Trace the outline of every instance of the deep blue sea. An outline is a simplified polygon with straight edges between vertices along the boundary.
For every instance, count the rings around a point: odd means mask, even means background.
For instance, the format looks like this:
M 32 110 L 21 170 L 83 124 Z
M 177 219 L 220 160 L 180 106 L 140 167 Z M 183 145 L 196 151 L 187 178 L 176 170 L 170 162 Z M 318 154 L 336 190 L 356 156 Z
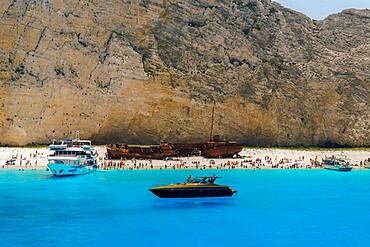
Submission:
M 50 172 L 43 170 L 32 171 L 0 170 L 0 246 L 188 246 L 345 246 L 370 246 L 370 170 L 362 170 L 347 172 L 340 172 L 324 170 L 238 170 L 221 171 L 217 170 L 139 170 L 99 171 L 85 175 L 62 178 L 53 177 Z M 153 186 L 185 181 L 189 174 L 194 175 L 216 175 L 224 177 L 216 183 L 231 185 L 239 192 L 230 198 L 176 199 L 159 199 L 147 190 Z

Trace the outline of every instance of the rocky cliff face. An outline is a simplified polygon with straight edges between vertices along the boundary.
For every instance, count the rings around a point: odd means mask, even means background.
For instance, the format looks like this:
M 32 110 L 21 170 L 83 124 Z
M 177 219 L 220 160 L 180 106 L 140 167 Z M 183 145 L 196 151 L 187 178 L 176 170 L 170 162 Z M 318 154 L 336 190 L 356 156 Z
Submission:
M 314 21 L 299 13 L 285 8 L 269 0 L 200 0 L 196 1 L 138 0 L 103 1 L 91 0 L 3 0 L 0 5 L 0 144 L 21 145 L 32 143 L 47 143 L 51 140 L 73 136 L 76 129 L 80 130 L 81 136 L 102 143 L 120 141 L 131 143 L 156 143 L 160 141 L 181 142 L 209 140 L 212 108 L 215 104 L 213 133 L 251 145 L 370 145 L 370 59 L 370 10 L 349 10 L 330 16 L 322 21 Z

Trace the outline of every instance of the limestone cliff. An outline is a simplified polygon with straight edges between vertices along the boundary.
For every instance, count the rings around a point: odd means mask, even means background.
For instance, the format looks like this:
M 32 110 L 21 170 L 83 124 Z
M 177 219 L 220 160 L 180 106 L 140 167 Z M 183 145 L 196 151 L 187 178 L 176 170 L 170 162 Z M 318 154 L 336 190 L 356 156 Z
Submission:
M 0 142 L 4 145 L 22 145 L 32 143 L 47 143 L 51 140 L 73 136 L 76 130 L 80 130 L 81 136 L 102 143 L 120 141 L 131 143 L 156 143 L 160 141 L 181 142 L 208 140 L 210 132 L 211 110 L 215 103 L 215 118 L 213 132 L 248 145 L 344 145 L 359 146 L 370 145 L 370 59 L 370 11 L 349 9 L 318 22 L 269 0 L 199 0 L 195 1 L 141 0 L 100 1 L 96 0 L 3 0 L 0 5 Z

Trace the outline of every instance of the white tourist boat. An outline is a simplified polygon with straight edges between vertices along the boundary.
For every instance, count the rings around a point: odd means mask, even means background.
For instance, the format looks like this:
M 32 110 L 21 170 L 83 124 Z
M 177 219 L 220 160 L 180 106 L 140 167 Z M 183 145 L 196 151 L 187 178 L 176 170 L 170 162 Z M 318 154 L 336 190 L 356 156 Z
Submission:
M 351 171 L 352 168 L 348 159 L 344 156 L 331 156 L 329 157 L 325 157 L 325 158 L 322 163 L 323 168 L 331 170 L 342 171 Z
M 63 140 L 58 144 L 52 143 L 49 147 L 50 154 L 48 156 L 48 163 L 47 165 L 51 172 L 56 176 L 64 176 L 79 175 L 89 173 L 97 169 L 97 160 L 98 154 L 96 150 L 91 146 L 91 140 L 81 140 L 78 138 L 72 139 Z

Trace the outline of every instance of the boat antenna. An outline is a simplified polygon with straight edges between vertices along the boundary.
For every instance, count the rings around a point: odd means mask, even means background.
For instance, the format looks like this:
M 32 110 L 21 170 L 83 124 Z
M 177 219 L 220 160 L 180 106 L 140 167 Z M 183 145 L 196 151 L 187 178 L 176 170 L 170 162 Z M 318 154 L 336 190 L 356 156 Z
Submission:
M 75 139 L 78 140 L 80 140 L 80 133 L 77 129 Z
M 214 140 L 213 139 L 213 131 L 214 117 L 215 103 L 216 105 L 215 101 L 214 104 L 212 108 L 212 117 L 211 122 L 210 137 L 210 141 Z
M 55 140 L 56 141 L 54 137 L 54 130 L 52 133 L 53 141 L 52 139 L 52 144 L 55 144 Z

